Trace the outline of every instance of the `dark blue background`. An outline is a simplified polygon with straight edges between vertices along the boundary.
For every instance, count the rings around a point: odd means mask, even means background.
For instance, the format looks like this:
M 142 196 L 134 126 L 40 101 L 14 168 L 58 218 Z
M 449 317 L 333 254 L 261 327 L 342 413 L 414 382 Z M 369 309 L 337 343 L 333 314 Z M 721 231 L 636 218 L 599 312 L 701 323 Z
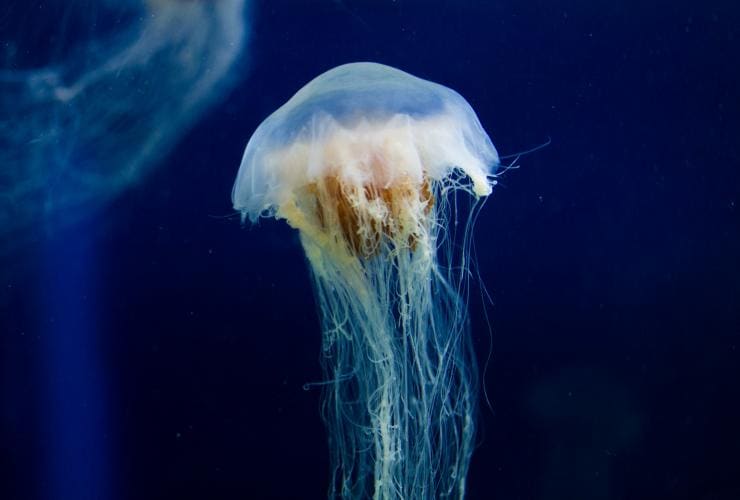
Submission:
M 309 79 L 338 64 L 361 60 L 382 62 L 454 88 L 469 100 L 502 155 L 517 152 L 552 138 L 551 146 L 521 159 L 521 167 L 502 176 L 477 225 L 478 267 L 494 304 L 471 303 L 476 348 L 485 371 L 485 385 L 492 408 L 482 405 L 480 437 L 469 478 L 470 499 L 740 498 L 740 442 L 738 392 L 740 377 L 740 13 L 737 2 L 659 1 L 337 1 L 263 1 L 253 4 L 247 79 L 182 141 L 157 172 L 87 221 L 2 263 L 14 271 L 2 286 L 0 357 L 0 498 L 323 498 L 328 480 L 326 441 L 319 415 L 319 390 L 303 391 L 304 382 L 319 380 L 319 328 L 304 259 L 295 233 L 281 223 L 266 221 L 256 228 L 242 228 L 231 214 L 229 195 L 245 143 L 256 126 Z M 75 342 L 43 333 L 54 320 L 94 333 Z M 48 467 L 52 435 L 64 435 L 69 469 Z M 62 426 L 49 427 L 47 395 L 64 393 Z M 75 391 L 82 386 L 89 401 L 78 401 Z M 485 314 L 491 317 L 492 337 L 486 332 Z M 68 361 L 50 367 L 49 359 Z

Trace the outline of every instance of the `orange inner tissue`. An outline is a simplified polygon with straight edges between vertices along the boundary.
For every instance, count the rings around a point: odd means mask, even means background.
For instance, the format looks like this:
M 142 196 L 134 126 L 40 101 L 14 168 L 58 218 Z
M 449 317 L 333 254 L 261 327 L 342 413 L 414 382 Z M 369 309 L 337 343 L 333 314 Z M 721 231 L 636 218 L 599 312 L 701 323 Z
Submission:
M 431 221 L 430 214 L 435 202 L 428 177 L 424 177 L 421 183 L 414 183 L 410 179 L 398 180 L 388 187 L 378 187 L 372 184 L 358 185 L 344 183 L 336 176 L 330 176 L 309 184 L 307 188 L 308 193 L 315 204 L 315 215 L 322 232 L 329 232 L 338 227 L 340 231 L 338 237 L 342 238 L 352 253 L 363 258 L 369 258 L 378 254 L 384 239 L 392 243 L 397 248 L 406 247 L 415 251 L 419 239 L 427 232 Z

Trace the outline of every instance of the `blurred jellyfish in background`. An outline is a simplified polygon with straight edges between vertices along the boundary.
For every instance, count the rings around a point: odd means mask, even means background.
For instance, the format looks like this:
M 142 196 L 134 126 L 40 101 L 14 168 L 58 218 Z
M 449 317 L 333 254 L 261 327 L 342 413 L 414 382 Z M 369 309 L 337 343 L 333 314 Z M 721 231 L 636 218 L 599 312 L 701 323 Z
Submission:
M 334 68 L 311 81 L 259 126 L 247 145 L 232 193 L 233 206 L 253 221 L 268 215 L 284 220 L 297 229 L 311 269 L 323 332 L 323 415 L 328 426 L 332 469 L 329 498 L 423 498 L 464 497 L 465 482 L 473 447 L 477 393 L 477 371 L 471 343 L 467 304 L 472 227 L 480 200 L 489 194 L 494 183 L 492 172 L 498 163 L 497 152 L 469 104 L 453 90 L 378 63 L 353 63 Z M 472 199 L 472 210 L 464 212 L 465 199 Z
M 84 0 L 24 2 L 1 8 L 0 25 L 3 40 L 0 52 L 0 242 L 0 256 L 21 244 L 80 219 L 143 177 L 205 111 L 218 100 L 244 72 L 240 56 L 245 40 L 245 0 L 128 0 L 120 2 Z
M 97 244 L 88 225 L 76 224 L 149 173 L 191 126 L 245 74 L 243 51 L 246 35 L 245 0 L 54 0 L 37 2 L 14 2 L 0 6 L 0 249 L 0 258 L 14 256 L 27 243 L 38 242 L 31 253 L 40 270 L 32 297 L 37 339 L 33 352 L 39 379 L 38 456 L 24 472 L 31 479 L 11 478 L 20 495 L 50 499 L 108 499 L 120 497 L 120 483 L 116 485 L 116 440 L 119 434 L 113 421 L 110 380 L 103 352 L 106 337 L 101 334 L 99 293 L 101 289 Z M 1 397 L 13 402 L 12 391 L 22 386 L 16 379 L 2 387 Z M 18 361 L 10 360 L 9 373 L 24 373 Z M 16 273 L 13 265 L 0 265 L 0 273 Z

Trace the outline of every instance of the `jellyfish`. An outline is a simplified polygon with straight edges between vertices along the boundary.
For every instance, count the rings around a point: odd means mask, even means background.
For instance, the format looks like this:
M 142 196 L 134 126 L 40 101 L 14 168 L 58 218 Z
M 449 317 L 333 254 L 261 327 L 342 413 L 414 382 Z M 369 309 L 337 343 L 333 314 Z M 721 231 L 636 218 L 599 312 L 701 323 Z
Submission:
M 472 348 L 467 300 L 473 215 L 492 190 L 499 155 L 470 105 L 455 91 L 388 66 L 365 62 L 342 65 L 323 73 L 300 89 L 290 100 L 262 122 L 248 141 L 232 192 L 233 207 L 254 223 L 265 216 L 284 220 L 297 231 L 310 268 L 322 331 L 322 414 L 328 429 L 331 466 L 329 498 L 462 498 L 474 444 L 478 373 Z M 464 211 L 462 198 L 471 200 Z
M 0 56 L 0 257 L 17 251 L 24 245 L 84 219 L 151 172 L 192 126 L 244 76 L 248 27 L 248 0 L 133 0 L 100 2 L 68 1 L 24 5 L 20 2 L 2 10 L 3 41 Z M 25 23 L 23 13 L 32 21 Z

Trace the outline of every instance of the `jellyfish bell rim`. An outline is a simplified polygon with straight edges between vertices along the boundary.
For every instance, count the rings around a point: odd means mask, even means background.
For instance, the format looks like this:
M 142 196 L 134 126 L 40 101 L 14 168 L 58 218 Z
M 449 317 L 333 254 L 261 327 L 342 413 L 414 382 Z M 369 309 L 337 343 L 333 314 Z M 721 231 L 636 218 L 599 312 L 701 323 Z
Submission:
M 462 171 L 471 181 L 470 193 L 478 198 L 491 193 L 493 176 L 499 164 L 498 153 L 471 106 L 460 94 L 445 86 L 419 78 L 396 68 L 372 62 L 359 62 L 340 65 L 317 76 L 302 87 L 286 102 L 259 125 L 247 143 L 231 194 L 234 208 L 254 223 L 261 217 L 278 217 L 280 205 L 290 200 L 296 189 L 303 187 L 328 169 L 345 167 L 334 165 L 340 158 L 332 156 L 342 137 L 366 155 L 419 157 L 424 160 L 424 175 L 434 180 L 443 180 L 456 171 Z M 387 126 L 394 126 L 405 131 L 406 143 L 401 144 L 382 130 Z M 289 157 L 293 160 L 287 164 L 279 159 Z M 306 155 L 302 158 L 297 150 L 303 151 Z

